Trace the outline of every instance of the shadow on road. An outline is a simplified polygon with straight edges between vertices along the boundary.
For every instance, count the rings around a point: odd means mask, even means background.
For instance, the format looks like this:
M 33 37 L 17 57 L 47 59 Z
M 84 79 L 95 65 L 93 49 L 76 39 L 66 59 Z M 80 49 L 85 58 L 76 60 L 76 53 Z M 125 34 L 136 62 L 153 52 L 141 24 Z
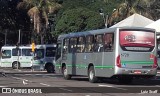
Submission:
M 148 86 L 154 86 L 155 85 L 160 86 L 160 76 L 155 77 L 157 78 L 149 79 L 134 79 L 132 83 L 128 84 L 125 84 L 119 83 L 117 79 L 113 79 L 105 78 L 101 79 L 96 83 L 103 83 L 104 85 L 104 83 L 108 84 L 121 85 L 131 85 L 138 86 L 142 85 L 143 87 L 143 85 Z M 89 82 L 88 78 L 84 77 L 74 77 L 70 80 L 79 81 L 84 81 Z

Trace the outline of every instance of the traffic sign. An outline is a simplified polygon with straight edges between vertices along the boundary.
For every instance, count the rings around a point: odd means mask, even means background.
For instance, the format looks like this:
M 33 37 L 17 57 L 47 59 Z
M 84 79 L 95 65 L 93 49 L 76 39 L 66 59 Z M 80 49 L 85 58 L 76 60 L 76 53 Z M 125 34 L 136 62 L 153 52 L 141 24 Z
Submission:
M 36 51 L 35 50 L 35 43 L 32 43 L 32 52 Z

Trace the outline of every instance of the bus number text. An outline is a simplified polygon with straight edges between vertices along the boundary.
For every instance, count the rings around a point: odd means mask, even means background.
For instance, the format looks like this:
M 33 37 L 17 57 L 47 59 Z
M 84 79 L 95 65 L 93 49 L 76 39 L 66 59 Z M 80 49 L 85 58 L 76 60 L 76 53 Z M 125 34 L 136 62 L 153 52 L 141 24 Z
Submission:
M 129 54 L 127 53 L 123 53 L 122 52 L 121 57 L 129 57 Z

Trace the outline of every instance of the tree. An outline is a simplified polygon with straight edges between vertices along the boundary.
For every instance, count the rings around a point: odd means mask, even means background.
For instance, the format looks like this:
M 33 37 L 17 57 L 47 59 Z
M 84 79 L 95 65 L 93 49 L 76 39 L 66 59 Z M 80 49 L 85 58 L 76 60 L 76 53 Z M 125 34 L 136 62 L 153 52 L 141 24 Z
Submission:
M 53 0 L 22 0 L 22 2 L 20 2 L 17 6 L 17 8 L 24 8 L 28 9 L 28 14 L 31 20 L 32 22 L 33 20 L 34 27 L 34 31 L 39 34 L 40 34 L 41 40 L 42 45 L 43 43 L 44 30 L 45 32 L 48 26 L 48 14 L 52 13 L 56 11 L 60 8 L 61 8 L 61 5 L 55 2 L 57 1 Z
M 150 2 L 154 0 L 124 0 L 124 2 L 120 4 L 116 10 L 114 11 L 109 20 L 109 22 L 110 26 L 117 22 L 121 21 L 122 20 L 135 13 L 138 13 L 145 16 L 146 17 L 147 17 L 151 19 L 153 19 L 152 15 L 149 13 L 148 6 L 152 3 Z
M 57 35 L 64 33 L 74 32 L 83 31 L 96 29 L 104 27 L 104 24 L 103 19 L 99 13 L 92 11 L 86 8 L 80 8 L 82 7 L 74 9 L 67 10 L 63 13 L 61 18 L 58 22 L 55 28 L 55 30 L 54 34 Z
M 160 1 L 158 0 L 150 0 L 152 1 L 149 7 L 148 8 L 149 13 L 152 14 L 152 15 L 154 19 L 155 20 L 159 19 L 160 15 Z

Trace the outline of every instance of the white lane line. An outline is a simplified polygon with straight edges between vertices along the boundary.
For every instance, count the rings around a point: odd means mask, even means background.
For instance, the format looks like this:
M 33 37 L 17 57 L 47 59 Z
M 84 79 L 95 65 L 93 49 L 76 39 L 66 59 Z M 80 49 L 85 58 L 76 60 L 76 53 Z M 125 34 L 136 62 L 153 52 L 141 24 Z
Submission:
M 68 89 L 62 88 L 58 88 L 65 91 L 67 91 L 71 92 L 73 91 Z
M 16 71 L 22 72 L 21 71 L 23 70 L 17 69 L 13 69 Z
M 102 85 L 100 84 L 97 86 L 102 87 L 108 87 L 117 89 L 126 90 L 127 90 L 127 89 L 115 87 L 110 85 Z
M 24 81 L 29 81 L 29 80 L 21 78 L 16 77 L 12 77 L 12 78 Z M 31 82 L 31 81 L 30 80 L 30 82 Z
M 114 86 L 107 85 L 103 85 L 99 84 L 98 86 L 103 87 L 112 87 Z
M 157 72 L 157 74 L 160 74 L 160 72 Z
M 52 86 L 44 83 L 43 83 L 39 83 L 42 85 L 47 86 Z
M 7 87 L 9 86 L 0 86 L 0 88 Z

